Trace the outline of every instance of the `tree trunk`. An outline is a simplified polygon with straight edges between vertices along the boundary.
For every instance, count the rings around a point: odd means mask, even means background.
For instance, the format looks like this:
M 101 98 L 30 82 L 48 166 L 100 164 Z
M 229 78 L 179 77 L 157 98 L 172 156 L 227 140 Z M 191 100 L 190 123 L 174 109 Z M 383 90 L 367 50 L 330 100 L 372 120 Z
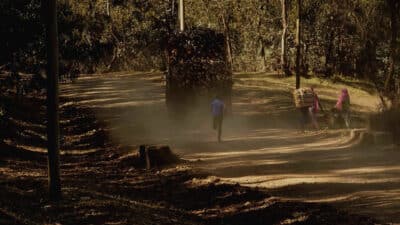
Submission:
M 170 0 L 170 4 L 171 10 L 170 19 L 168 24 L 169 26 L 168 28 L 170 33 L 168 35 L 176 30 L 177 24 L 177 16 L 178 14 L 176 10 L 177 6 L 176 4 L 177 4 L 176 0 Z
M 267 72 L 268 67 L 267 62 L 266 54 L 264 45 L 263 47 L 263 51 L 262 49 L 263 53 L 262 55 L 263 59 L 263 72 Z
M 300 88 L 300 67 L 301 49 L 301 0 L 297 0 L 297 15 L 298 17 L 296 23 L 296 50 L 297 48 L 296 57 L 296 89 Z
M 185 9 L 184 0 L 179 0 L 179 24 L 180 30 L 182 33 L 185 29 Z
M 331 76 L 332 71 L 331 64 L 331 59 L 332 53 L 334 46 L 334 37 L 335 33 L 332 27 L 331 30 L 329 34 L 327 36 L 328 42 L 325 47 L 325 76 L 327 77 Z
M 288 21 L 287 8 L 287 0 L 281 0 L 282 12 L 282 29 L 281 48 L 281 69 L 285 76 L 287 76 L 289 75 L 287 50 L 287 40 L 288 24 L 287 19 Z
M 59 200 L 61 197 L 60 170 L 59 161 L 59 134 L 58 91 L 58 76 L 59 66 L 58 57 L 59 57 L 58 48 L 57 13 L 56 4 L 56 0 L 42 0 L 42 7 L 44 7 L 44 17 L 46 30 L 47 60 L 47 134 L 48 160 L 49 191 L 50 197 L 53 200 Z
M 384 89 L 386 93 L 390 92 L 389 87 L 391 81 L 394 77 L 395 67 L 396 47 L 397 41 L 396 42 L 398 30 L 397 25 L 397 19 L 398 7 L 399 3 L 395 0 L 388 0 L 388 3 L 391 10 L 391 35 L 390 52 L 389 63 L 388 74 L 386 78 L 385 83 Z
M 110 5 L 109 0 L 106 0 L 106 12 L 107 16 L 110 16 Z
M 303 46 L 303 53 L 301 59 L 301 68 L 302 72 L 301 72 L 303 76 L 308 76 L 308 68 L 309 70 L 308 63 L 308 57 L 307 59 L 309 49 L 309 45 L 308 43 L 304 43 Z
M 234 69 L 233 68 L 233 61 L 232 46 L 230 36 L 230 32 L 229 25 L 225 18 L 225 15 L 222 16 L 222 20 L 223 26 L 225 39 L 226 53 L 228 65 L 230 70 Z

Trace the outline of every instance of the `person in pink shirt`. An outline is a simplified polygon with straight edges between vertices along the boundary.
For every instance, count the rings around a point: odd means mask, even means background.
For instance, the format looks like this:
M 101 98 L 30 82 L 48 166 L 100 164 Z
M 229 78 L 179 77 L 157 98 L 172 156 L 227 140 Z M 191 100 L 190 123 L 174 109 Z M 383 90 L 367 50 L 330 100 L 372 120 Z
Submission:
M 335 106 L 335 109 L 339 112 L 341 117 L 344 121 L 347 128 L 350 128 L 350 98 L 348 90 L 345 88 L 343 88 Z

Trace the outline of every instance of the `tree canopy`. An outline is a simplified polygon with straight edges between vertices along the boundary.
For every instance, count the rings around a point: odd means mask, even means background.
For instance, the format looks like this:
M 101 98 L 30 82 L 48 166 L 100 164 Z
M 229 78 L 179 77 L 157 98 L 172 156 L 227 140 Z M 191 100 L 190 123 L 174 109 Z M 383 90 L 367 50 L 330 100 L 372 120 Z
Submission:
M 58 0 L 59 33 L 61 60 L 61 73 L 68 73 L 73 68 L 83 73 L 127 69 L 144 70 L 165 68 L 164 50 L 166 37 L 169 33 L 177 28 L 177 1 L 151 0 L 96 0 L 92 1 Z M 399 22 L 399 2 L 392 0 L 345 0 L 303 0 L 301 15 L 302 34 L 300 63 L 304 74 L 330 77 L 340 75 L 370 80 L 374 82 L 384 91 L 399 92 L 399 36 L 397 31 Z M 186 26 L 189 30 L 194 27 L 203 27 L 212 28 L 222 32 L 229 36 L 233 71 L 267 71 L 280 70 L 280 63 L 282 26 L 281 1 L 275 0 L 220 1 L 216 0 L 186 0 Z M 0 3 L 0 16 L 3 22 L 0 26 L 2 51 L 0 58 L 1 65 L 11 62 L 16 57 L 21 70 L 34 71 L 41 67 L 43 60 L 43 28 L 41 24 L 40 0 L 5 0 Z M 294 72 L 296 46 L 295 41 L 297 10 L 295 1 L 287 0 L 288 26 L 287 42 L 288 68 Z

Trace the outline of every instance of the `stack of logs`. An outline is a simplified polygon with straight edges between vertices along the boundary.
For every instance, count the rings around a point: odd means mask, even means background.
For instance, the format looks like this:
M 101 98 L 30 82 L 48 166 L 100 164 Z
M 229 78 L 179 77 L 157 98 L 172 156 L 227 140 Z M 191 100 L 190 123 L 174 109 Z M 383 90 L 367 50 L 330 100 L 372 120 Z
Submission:
M 189 109 L 199 106 L 205 106 L 204 104 L 210 101 L 213 96 L 217 94 L 221 96 L 229 108 L 231 104 L 232 76 L 232 72 L 227 63 L 224 38 L 224 35 L 211 29 L 201 28 L 189 30 L 183 32 L 175 33 L 169 37 L 166 53 L 168 60 L 168 68 L 166 76 L 166 100 L 169 111 L 175 113 L 184 114 Z

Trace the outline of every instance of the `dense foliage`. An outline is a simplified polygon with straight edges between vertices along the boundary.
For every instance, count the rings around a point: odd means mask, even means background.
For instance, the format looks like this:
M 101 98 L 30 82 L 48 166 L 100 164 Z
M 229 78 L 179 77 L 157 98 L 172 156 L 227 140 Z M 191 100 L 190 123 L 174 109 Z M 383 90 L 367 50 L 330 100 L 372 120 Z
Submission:
M 327 0 L 303 0 L 301 16 L 302 20 L 301 64 L 303 73 L 328 76 L 341 75 L 371 80 L 384 92 L 399 92 L 399 40 L 398 29 L 400 9 L 399 2 L 394 0 Z M 89 72 L 126 69 L 148 70 L 165 68 L 165 56 L 163 52 L 168 35 L 176 28 L 177 1 L 169 0 L 96 0 L 90 1 L 58 0 L 59 16 L 59 37 L 61 49 L 62 69 L 67 73 L 72 67 L 79 72 Z M 230 58 L 234 71 L 263 71 L 278 70 L 280 62 L 282 25 L 281 9 L 283 0 L 248 0 L 244 1 L 230 0 L 223 1 L 213 0 L 186 0 L 186 24 L 189 29 L 195 27 L 205 27 L 212 28 L 224 33 L 227 37 Z M 41 24 L 39 0 L 2 0 L 0 4 L 0 17 L 3 21 L 0 25 L 0 40 L 2 51 L 0 58 L 1 65 L 11 62 L 15 59 L 20 63 L 19 68 L 23 70 L 37 69 L 43 62 L 43 29 Z M 295 33 L 296 5 L 294 0 L 286 0 L 288 11 L 288 33 L 287 37 L 289 69 L 294 70 L 295 54 Z
M 141 69 L 146 70 L 154 68 L 158 68 L 162 65 L 160 55 L 160 49 L 161 39 L 168 30 L 167 22 L 171 20 L 165 3 L 152 1 L 110 1 L 109 11 L 106 7 L 106 0 L 89 1 L 58 0 L 59 37 L 61 58 L 61 73 L 70 73 L 72 69 L 85 73 L 91 73 L 97 71 L 102 71 L 124 69 Z M 2 51 L 0 58 L 0 65 L 8 64 L 13 62 L 17 65 L 19 70 L 34 72 L 42 68 L 44 57 L 44 32 L 41 17 L 41 8 L 40 0 L 5 0 L 0 2 L 0 17 L 3 21 L 0 25 L 0 40 Z

